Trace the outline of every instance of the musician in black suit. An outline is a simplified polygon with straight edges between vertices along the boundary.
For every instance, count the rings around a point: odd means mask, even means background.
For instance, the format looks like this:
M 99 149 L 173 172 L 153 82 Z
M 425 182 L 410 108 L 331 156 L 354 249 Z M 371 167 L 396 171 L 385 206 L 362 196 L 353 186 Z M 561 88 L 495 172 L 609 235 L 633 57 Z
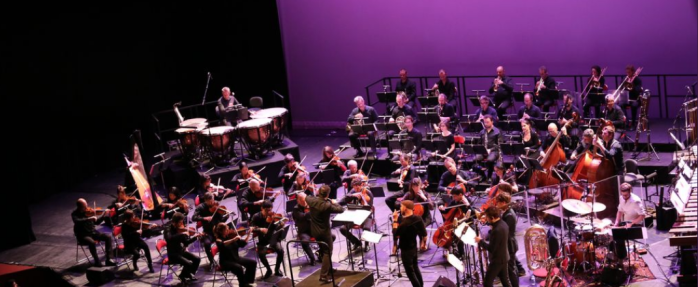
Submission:
M 498 116 L 497 112 L 494 108 L 490 106 L 490 99 L 486 96 L 482 95 L 484 96 L 480 96 L 479 100 L 480 106 L 475 112 L 475 116 L 477 117 L 477 122 L 481 121 L 485 118 L 484 117 L 488 115 L 492 117 L 493 121 L 496 122 L 498 121 Z
M 510 208 L 511 200 L 511 195 L 507 192 L 499 192 L 497 196 L 495 197 L 496 207 L 503 211 L 501 218 L 507 225 L 509 229 L 508 246 L 509 255 L 510 259 L 508 265 L 510 283 L 514 287 L 519 287 L 519 282 L 518 277 L 525 276 L 526 272 L 523 266 L 516 257 L 516 253 L 518 250 L 518 243 L 516 237 L 516 233 L 517 217 L 514 211 Z
M 355 120 L 361 120 L 365 124 L 375 123 L 378 119 L 378 115 L 374 108 L 365 104 L 363 97 L 359 96 L 355 96 L 354 101 L 357 107 L 353 109 L 347 119 L 347 123 L 351 125 L 355 124 Z M 360 157 L 364 156 L 364 152 L 361 150 L 361 146 L 358 137 L 359 139 L 360 134 L 355 133 L 349 129 L 348 134 L 352 147 L 357 151 L 354 157 Z M 370 131 L 366 133 L 368 137 L 371 148 L 371 152 L 376 156 L 376 150 L 375 131 Z
M 628 103 L 624 104 L 623 108 L 630 107 L 631 109 L 631 116 L 632 121 L 630 124 L 630 130 L 632 130 L 636 127 L 637 113 L 638 108 L 640 105 L 639 96 L 643 93 L 642 80 L 638 77 L 634 77 L 636 70 L 634 65 L 627 65 L 625 69 L 627 76 L 629 80 L 629 83 L 626 82 L 626 86 L 624 89 L 628 90 Z
M 258 235 L 257 254 L 261 263 L 266 268 L 266 272 L 263 278 L 266 279 L 270 278 L 272 275 L 271 267 L 266 257 L 268 249 L 276 253 L 276 260 L 274 276 L 282 277 L 281 266 L 284 259 L 284 250 L 279 242 L 280 240 L 280 235 L 283 234 L 283 224 L 288 218 L 274 218 L 272 210 L 273 206 L 272 202 L 268 200 L 264 200 L 261 211 L 250 218 L 250 224 Z
M 395 231 L 395 235 L 398 239 L 401 252 L 401 256 L 406 273 L 413 287 L 414 286 L 424 286 L 424 284 L 418 264 L 418 258 L 416 237 L 419 237 L 421 241 L 426 241 L 427 231 L 421 217 L 415 216 L 413 215 L 414 203 L 410 200 L 406 200 L 401 203 L 400 210 L 403 217 L 401 222 Z
M 454 106 L 456 105 L 456 99 L 457 89 L 455 83 L 449 80 L 446 73 L 444 69 L 439 70 L 439 81 L 432 86 L 432 90 L 437 90 L 441 93 L 446 95 L 449 103 Z
M 216 245 L 219 251 L 219 264 L 222 270 L 232 272 L 237 277 L 240 287 L 251 287 L 255 279 L 255 275 L 257 263 L 256 261 L 239 255 L 239 249 L 244 247 L 247 243 L 249 239 L 249 232 L 243 239 L 239 234 L 231 238 L 228 234 L 229 228 L 227 224 L 223 223 L 218 223 L 214 229 L 216 240 Z
M 407 116 L 409 116 L 416 120 L 417 116 L 413 109 L 410 106 L 406 105 L 407 96 L 402 92 L 397 94 L 396 101 L 396 105 L 391 108 L 391 116 L 390 121 L 391 123 L 399 121 L 403 122 Z M 388 130 L 388 137 L 391 138 L 395 134 L 395 130 Z
M 557 84 L 555 80 L 551 77 L 549 77 L 547 69 L 545 66 L 541 66 L 539 69 L 540 80 L 536 83 L 535 88 L 537 92 L 537 98 L 536 105 L 542 108 L 543 112 L 548 112 L 550 107 L 554 104 L 553 94 L 557 88 Z M 541 81 L 542 79 L 542 85 Z
M 322 261 L 322 265 L 320 273 L 320 281 L 325 283 L 330 282 L 329 277 L 329 273 L 332 266 L 331 259 L 334 236 L 331 232 L 330 215 L 333 213 L 341 213 L 345 210 L 336 201 L 328 199 L 331 189 L 327 186 L 322 186 L 318 192 L 318 197 L 309 196 L 305 199 L 310 208 L 311 226 L 311 235 L 315 238 L 317 242 L 322 242 L 327 245 L 320 245 L 320 257 Z M 299 197 L 305 197 L 305 194 L 299 194 Z
M 461 170 L 459 170 L 454 159 L 449 157 L 444 160 L 444 166 L 446 170 L 441 176 L 439 181 L 438 188 L 438 193 L 450 193 L 450 185 L 454 184 L 454 186 L 460 183 L 465 183 L 467 179 L 467 176 L 465 172 Z
M 210 264 L 214 260 L 210 245 L 214 242 L 213 231 L 213 227 L 220 222 L 224 222 L 229 218 L 229 214 L 224 214 L 218 213 L 217 203 L 214 198 L 214 194 L 212 192 L 208 192 L 203 197 L 203 202 L 197 206 L 191 220 L 201 222 L 205 235 L 201 237 L 201 241 Z
M 444 94 L 439 94 L 438 103 L 439 104 L 436 108 L 436 111 L 439 117 L 441 122 L 447 122 L 450 128 L 456 123 L 458 117 L 455 111 L 455 107 L 448 103 L 447 96 Z M 439 130 L 436 127 L 435 130 Z
M 340 200 L 339 204 L 343 206 L 345 205 L 352 204 L 366 206 L 373 206 L 374 198 L 373 194 L 360 178 L 356 178 L 352 180 L 352 190 L 348 191 L 346 196 Z M 351 231 L 352 226 L 344 225 L 340 228 L 340 233 L 348 239 L 352 244 L 351 251 L 357 251 L 361 246 L 361 242 Z M 371 218 L 367 218 L 361 227 L 364 230 L 369 230 L 372 224 Z M 368 242 L 366 245 L 365 251 L 368 251 Z
M 607 121 L 611 121 L 616 130 L 620 130 L 625 128 L 626 117 L 623 111 L 615 102 L 614 96 L 610 94 L 606 96 L 606 108 L 602 111 L 603 119 Z M 614 133 L 614 137 L 617 141 L 620 138 L 621 132 Z
M 279 180 L 283 183 L 283 189 L 286 194 L 288 194 L 292 186 L 295 181 L 298 174 L 296 171 L 302 166 L 297 162 L 292 154 L 289 153 L 285 155 L 284 160 L 285 165 L 280 169 L 278 176 Z
M 608 88 L 605 83 L 605 77 L 601 75 L 602 71 L 600 66 L 596 65 L 591 68 L 592 74 L 590 80 L 591 81 L 588 94 L 584 100 L 583 109 L 585 118 L 589 118 L 591 108 L 593 107 L 595 111 L 595 117 L 600 117 L 600 108 L 603 104 L 604 100 L 604 91 Z
M 622 147 L 619 141 L 614 138 L 615 128 L 611 126 L 607 126 L 603 128 L 603 129 L 601 138 L 594 141 L 594 146 L 598 147 L 598 152 L 602 154 L 606 158 L 614 162 L 615 170 L 615 174 L 621 176 L 625 175 L 625 166 Z
M 556 123 L 550 123 L 548 126 L 548 134 L 544 140 L 541 149 L 541 156 L 545 156 L 545 154 L 550 146 L 553 144 L 559 133 Z M 566 153 L 567 155 L 567 152 L 571 146 L 571 139 L 567 134 L 567 130 L 564 126 L 562 129 L 562 133 L 558 142 Z
M 184 281 L 189 280 L 193 281 L 198 279 L 194 275 L 199 266 L 201 259 L 197 256 L 187 251 L 185 247 L 194 242 L 201 234 L 191 237 L 187 234 L 185 225 L 183 221 L 185 216 L 182 213 L 176 212 L 173 216 L 171 221 L 172 223 L 169 229 L 164 231 L 164 235 L 167 245 L 167 254 L 169 261 L 174 264 L 179 264 L 183 266 L 183 268 L 179 276 Z M 185 229 L 185 233 L 181 231 Z
M 525 93 L 524 96 L 524 106 L 521 107 L 518 112 L 517 115 L 519 119 L 529 119 L 532 121 L 541 118 L 541 109 L 533 104 L 533 95 L 530 93 Z
M 409 184 L 412 178 L 416 178 L 416 172 L 414 167 L 411 163 L 411 156 L 404 154 L 400 154 L 399 158 L 401 166 L 397 170 L 393 171 L 391 175 L 398 177 L 398 184 L 402 185 L 402 190 L 396 192 L 385 200 L 386 204 L 391 210 L 391 212 L 399 208 L 396 204 L 397 199 L 403 197 L 405 193 L 409 190 Z
M 474 239 L 478 243 L 480 248 L 484 248 L 488 251 L 489 257 L 489 262 L 486 275 L 483 284 L 486 287 L 492 287 L 494 280 L 497 276 L 504 287 L 511 287 L 508 269 L 509 257 L 509 228 L 506 222 L 502 221 L 499 208 L 490 205 L 485 212 L 486 220 L 492 227 L 489 236 L 489 243 L 483 240 L 479 236 Z
M 308 257 L 310 262 L 308 263 L 312 266 L 316 265 L 315 264 L 315 258 L 311 248 L 308 242 L 309 242 L 311 238 L 311 217 L 308 204 L 305 199 L 307 195 L 311 195 L 311 194 L 304 193 L 306 196 L 297 196 L 297 205 L 293 208 L 292 215 L 297 231 L 299 240 L 303 241 L 301 244 L 302 248 Z
M 496 108 L 499 118 L 502 118 L 508 108 L 511 106 L 512 102 L 513 87 L 511 78 L 505 76 L 505 71 L 502 66 L 498 66 L 496 70 L 497 76 L 488 91 L 493 97 L 494 104 Z
M 149 270 L 150 274 L 154 272 L 150 250 L 146 242 L 142 239 L 143 231 L 138 225 L 138 222 L 134 220 L 136 216 L 132 210 L 126 210 L 124 214 L 124 222 L 122 225 L 122 235 L 125 253 L 132 255 L 132 259 L 134 270 L 139 270 L 137 263 L 140 256 L 140 249 L 144 252 Z M 141 223 L 155 228 L 156 224 Z
M 111 259 L 112 253 L 112 237 L 107 234 L 96 231 L 95 224 L 99 224 L 104 221 L 107 212 L 99 216 L 95 215 L 87 216 L 88 207 L 85 199 L 81 198 L 76 201 L 76 208 L 71 215 L 74 226 L 74 234 L 79 244 L 83 245 L 87 245 L 94 260 L 94 266 L 101 267 L 102 265 L 97 253 L 95 240 L 104 242 L 106 247 L 106 266 L 117 266 Z
M 480 131 L 479 135 L 480 139 L 480 143 L 484 146 L 487 151 L 487 154 L 483 155 L 478 154 L 475 158 L 476 161 L 483 161 L 484 159 L 487 169 L 486 178 L 490 178 L 493 171 L 494 163 L 499 159 L 500 147 L 500 143 L 503 141 L 500 132 L 494 125 L 494 119 L 489 115 L 484 116 L 482 121 L 484 125 L 484 129 Z
M 400 69 L 399 74 L 400 80 L 396 83 L 395 90 L 397 92 L 403 92 L 406 94 L 407 98 L 406 104 L 412 108 L 415 108 L 416 92 L 416 83 L 408 78 L 407 71 L 404 69 Z

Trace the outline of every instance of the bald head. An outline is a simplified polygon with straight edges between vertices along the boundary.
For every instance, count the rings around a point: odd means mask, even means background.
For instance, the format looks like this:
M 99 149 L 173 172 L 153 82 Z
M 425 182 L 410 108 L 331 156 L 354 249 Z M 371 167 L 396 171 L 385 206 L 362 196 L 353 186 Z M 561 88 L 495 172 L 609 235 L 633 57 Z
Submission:
M 299 205 L 304 206 L 306 205 L 306 200 L 307 194 L 302 192 L 297 194 L 297 201 Z
M 498 77 L 503 77 L 505 75 L 505 71 L 503 66 L 498 66 L 496 70 Z
M 553 136 L 557 136 L 558 129 L 556 124 L 554 123 L 550 123 L 548 126 L 548 132 Z
M 86 209 L 87 205 L 87 203 L 85 199 L 83 198 L 79 198 L 76 202 L 76 206 L 78 210 L 82 210 Z

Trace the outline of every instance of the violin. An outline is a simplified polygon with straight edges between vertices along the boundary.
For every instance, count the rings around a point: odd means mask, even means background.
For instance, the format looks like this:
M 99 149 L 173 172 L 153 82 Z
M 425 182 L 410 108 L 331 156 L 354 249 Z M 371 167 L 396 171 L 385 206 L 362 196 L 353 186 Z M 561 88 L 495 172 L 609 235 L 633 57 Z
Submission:
M 144 230 L 148 230 L 152 228 L 157 227 L 157 224 L 153 223 L 151 223 L 147 220 L 142 220 L 138 217 L 134 217 L 133 219 L 126 223 L 136 229 Z
M 86 207 L 85 214 L 88 217 L 98 216 L 102 216 L 105 214 L 106 210 L 102 209 L 101 207 L 97 208 Z
M 284 223 L 288 220 L 283 214 L 279 213 L 275 213 L 271 212 L 266 218 L 266 222 L 272 224 L 270 223 L 275 223 L 279 222 Z
M 404 181 L 406 178 L 406 177 L 410 170 L 410 165 L 403 167 L 401 167 L 401 173 L 399 181 L 399 187 L 402 188 L 403 188 Z
M 229 214 L 233 212 L 231 211 L 229 211 L 226 206 L 219 205 L 221 204 L 217 202 L 215 202 L 210 208 L 209 206 L 209 211 L 214 214 L 219 214 L 224 216 Z
M 197 231 L 195 227 L 186 227 L 182 225 L 178 229 L 178 233 L 182 234 L 186 234 L 190 236 L 200 236 L 203 234 L 201 233 L 197 233 Z
M 249 168 L 247 173 L 242 175 L 243 180 L 248 181 L 251 179 L 255 179 L 259 181 L 262 181 L 260 175 L 254 172 L 254 170 L 250 169 Z

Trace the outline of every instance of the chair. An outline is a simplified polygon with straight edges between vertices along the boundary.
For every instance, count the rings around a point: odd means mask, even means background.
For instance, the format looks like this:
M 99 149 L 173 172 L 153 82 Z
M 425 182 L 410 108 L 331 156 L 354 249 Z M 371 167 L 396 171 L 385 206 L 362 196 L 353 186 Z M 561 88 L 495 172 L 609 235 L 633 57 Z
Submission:
M 168 257 L 164 256 L 162 250 L 166 248 L 167 244 L 165 240 L 163 239 L 158 239 L 156 243 L 156 249 L 158 253 L 162 259 L 161 266 L 158 283 L 159 287 L 161 282 L 162 276 L 162 272 L 163 266 L 167 266 L 167 270 L 166 277 L 168 276 L 170 271 L 176 276 L 181 280 L 179 281 L 185 282 L 178 274 L 174 271 L 173 267 L 178 265 L 181 266 L 181 264 L 177 264 L 173 263 L 170 262 Z
M 122 254 L 123 261 L 118 263 L 118 256 L 115 256 L 115 259 L 117 259 L 117 266 L 128 265 L 129 269 L 133 269 L 127 259 L 133 256 L 133 254 L 127 254 L 123 242 L 123 238 L 121 234 L 122 232 L 122 226 L 118 225 L 119 226 L 114 226 L 112 233 L 116 249 L 115 252 L 117 255 Z M 141 257 L 145 257 L 143 253 Z M 138 251 L 142 253 L 141 249 Z
M 639 174 L 638 169 L 638 164 L 636 160 L 630 159 L 626 159 L 625 162 L 626 173 L 624 177 L 624 182 L 627 182 L 634 186 L 635 184 L 640 183 L 646 178 L 644 176 Z
M 229 272 L 228 270 L 224 270 L 220 265 L 219 262 L 214 260 L 211 264 L 213 268 L 213 285 L 211 286 L 215 286 L 216 277 L 217 271 L 220 271 L 224 278 L 225 282 L 232 286 L 232 284 L 227 276 L 227 272 Z M 218 253 L 218 246 L 214 243 L 211 248 L 212 255 L 215 259 L 215 257 Z
M 80 244 L 80 242 L 76 240 L 77 245 L 76 248 L 76 262 L 79 264 L 90 260 L 91 256 L 87 254 L 84 248 L 84 247 L 89 245 L 85 244 Z M 102 242 L 98 240 L 95 240 L 95 244 L 99 246 L 102 250 L 102 254 L 106 254 L 106 252 L 103 245 L 101 244 Z M 80 248 L 85 256 L 85 258 L 81 259 L 78 258 L 78 254 L 79 252 L 78 247 Z M 96 259 L 95 262 L 91 262 L 96 265 Z
M 263 98 L 259 96 L 255 96 L 250 98 L 248 111 L 253 112 L 255 112 L 261 110 L 263 106 Z

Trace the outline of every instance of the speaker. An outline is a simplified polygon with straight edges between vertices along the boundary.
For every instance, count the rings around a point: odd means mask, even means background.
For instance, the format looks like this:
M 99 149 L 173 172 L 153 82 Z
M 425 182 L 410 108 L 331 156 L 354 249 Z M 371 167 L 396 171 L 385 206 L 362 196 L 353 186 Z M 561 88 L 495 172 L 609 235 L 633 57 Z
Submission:
M 456 283 L 455 285 L 452 281 L 445 277 L 441 276 L 439 276 L 439 277 L 434 284 L 433 287 L 456 287 Z
M 114 272 L 115 274 L 116 267 L 108 266 L 103 267 L 90 267 L 87 271 L 86 275 L 89 282 L 96 285 L 102 285 L 106 283 L 111 282 L 115 277 Z
M 614 268 L 606 268 L 602 271 L 600 281 L 603 283 L 613 286 L 619 286 L 625 283 L 625 279 L 626 280 L 628 275 L 622 269 Z
M 274 284 L 272 285 L 275 287 L 292 287 L 293 285 L 290 279 L 285 277 L 283 278 Z

